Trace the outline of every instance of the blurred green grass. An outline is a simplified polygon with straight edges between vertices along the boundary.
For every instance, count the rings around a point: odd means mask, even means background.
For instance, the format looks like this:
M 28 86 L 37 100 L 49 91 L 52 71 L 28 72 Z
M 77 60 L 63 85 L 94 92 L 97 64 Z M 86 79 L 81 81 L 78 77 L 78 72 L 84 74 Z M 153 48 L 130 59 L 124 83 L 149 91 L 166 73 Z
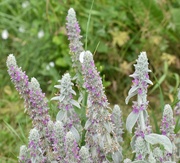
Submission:
M 150 88 L 149 98 L 150 104 L 150 114 L 158 114 L 157 119 L 160 118 L 161 108 L 161 104 L 173 102 L 179 82 L 180 70 L 180 9 L 180 0 L 139 0 L 135 1 L 119 0 L 101 0 L 94 1 L 89 28 L 87 42 L 87 47 L 90 51 L 95 52 L 94 57 L 96 64 L 103 78 L 103 83 L 106 88 L 106 92 L 109 100 L 112 104 L 117 103 L 121 104 L 121 108 L 125 111 L 124 120 L 127 117 L 126 110 L 132 108 L 129 106 L 124 106 L 124 101 L 131 84 L 131 79 L 127 76 L 133 72 L 133 64 L 140 51 L 146 51 L 150 62 L 150 68 L 154 72 L 150 76 L 155 85 Z M 43 90 L 50 98 L 54 92 L 53 86 L 64 72 L 68 71 L 73 75 L 73 70 L 71 67 L 71 61 L 65 27 L 67 11 L 71 6 L 75 9 L 80 26 L 82 30 L 83 41 L 85 44 L 85 37 L 88 17 L 90 10 L 92 0 L 61 0 L 63 1 L 51 0 L 42 1 L 32 0 L 27 1 L 19 0 L 0 0 L 0 34 L 4 29 L 8 31 L 9 35 L 7 39 L 0 38 L 0 82 L 0 144 L 0 154 L 1 162 L 17 162 L 17 158 L 20 146 L 27 141 L 26 138 L 31 127 L 31 123 L 27 115 L 23 113 L 24 109 L 22 101 L 10 82 L 6 67 L 6 59 L 8 54 L 12 53 L 16 56 L 18 63 L 27 73 L 30 77 L 36 77 L 40 83 Z M 162 88 L 163 100 L 159 88 L 159 84 Z M 54 62 L 54 67 L 49 63 Z M 52 110 L 52 115 L 55 114 Z

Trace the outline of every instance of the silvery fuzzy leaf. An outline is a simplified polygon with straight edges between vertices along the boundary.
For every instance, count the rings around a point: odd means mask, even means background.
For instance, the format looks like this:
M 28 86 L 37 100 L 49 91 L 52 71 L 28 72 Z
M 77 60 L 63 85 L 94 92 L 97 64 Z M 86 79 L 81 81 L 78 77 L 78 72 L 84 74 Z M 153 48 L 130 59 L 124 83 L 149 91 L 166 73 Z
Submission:
M 81 102 L 83 99 L 83 93 L 81 91 L 78 99 L 78 103 L 82 103 Z
M 85 51 L 84 51 L 80 53 L 79 58 L 79 60 L 82 64 L 84 60 Z
M 67 111 L 64 111 L 64 116 L 62 120 L 64 120 L 62 121 L 66 123 L 67 122 L 69 118 L 68 113 Z
M 135 150 L 135 146 L 136 136 L 134 135 L 131 140 L 131 143 L 130 143 L 133 153 Z
M 56 120 L 57 121 L 62 121 L 64 119 L 65 111 L 61 110 L 57 113 Z
M 148 116 L 147 110 L 143 110 L 143 114 L 145 121 L 147 120 Z
M 73 89 L 69 91 L 71 92 L 70 93 L 74 94 L 75 96 L 76 94 L 76 93 Z
M 59 100 L 59 96 L 54 96 L 56 97 L 51 98 L 51 100 Z
M 112 114 L 117 116 L 118 118 L 121 114 L 121 110 L 119 106 L 119 105 L 116 104 L 116 106 L 115 104 L 112 112 Z
M 132 94 L 132 93 L 137 91 L 139 87 L 138 86 L 135 86 L 131 87 L 131 88 L 128 93 L 128 95 Z
M 60 89 L 61 87 L 61 85 L 56 85 L 53 87 Z
M 70 103 L 80 109 L 81 108 L 78 102 L 72 99 L 71 98 Z
M 62 95 L 63 94 L 67 94 L 68 92 L 67 88 L 61 87 L 60 89 L 62 90 L 60 91 Z
M 112 158 L 114 162 L 115 163 L 120 163 L 122 161 L 123 157 L 121 152 L 119 151 L 116 152 L 112 154 Z
M 135 161 L 131 162 L 133 163 L 149 163 L 147 161 L 139 160 Z
M 128 116 L 126 122 L 126 129 L 131 133 L 132 133 L 132 129 L 137 121 L 139 116 L 139 113 L 135 113 L 131 112 Z
M 172 153 L 172 144 L 168 137 L 164 135 L 158 135 L 160 134 L 151 133 L 153 134 L 145 135 L 145 140 L 149 143 L 153 145 L 155 144 L 159 144 L 158 143 L 163 145 L 166 150 L 170 153 Z
M 77 142 L 79 142 L 80 138 L 79 132 L 77 130 L 73 125 L 70 130 L 74 136 Z
M 168 161 L 163 162 L 166 163 L 175 163 L 177 162 Z
M 112 130 L 112 129 L 109 123 L 105 122 L 104 125 L 104 126 L 108 132 L 109 134 Z
M 148 79 L 145 79 L 145 81 L 149 84 L 153 85 L 152 81 Z
M 59 97 L 59 101 L 62 102 L 64 100 L 65 96 L 61 95 Z
M 97 142 L 98 138 L 98 134 L 94 134 L 93 137 L 92 137 L 94 142 Z
M 91 149 L 92 158 L 95 158 L 97 155 L 97 149 L 94 145 Z
M 51 161 L 51 163 L 58 163 L 58 162 L 54 160 L 55 161 Z
M 103 150 L 104 146 L 104 136 L 105 135 L 99 137 L 99 145 Z
M 137 73 L 132 73 L 134 74 L 129 75 L 129 77 L 135 78 L 139 76 Z
M 88 119 L 85 124 L 84 129 L 87 130 L 91 124 L 92 122 Z
M 107 133 L 106 136 L 107 140 L 110 146 L 112 143 L 112 137 L 111 139 L 110 134 Z
M 31 158 L 31 162 L 34 163 L 36 163 L 36 158 Z M 38 157 L 37 155 L 36 157 Z
M 94 112 L 92 116 L 93 120 L 94 118 L 95 120 L 98 113 L 96 112 Z
M 128 95 L 125 100 L 125 103 L 128 104 L 130 98 L 136 95 L 138 93 L 136 92 L 131 93 L 133 94 L 128 94 Z

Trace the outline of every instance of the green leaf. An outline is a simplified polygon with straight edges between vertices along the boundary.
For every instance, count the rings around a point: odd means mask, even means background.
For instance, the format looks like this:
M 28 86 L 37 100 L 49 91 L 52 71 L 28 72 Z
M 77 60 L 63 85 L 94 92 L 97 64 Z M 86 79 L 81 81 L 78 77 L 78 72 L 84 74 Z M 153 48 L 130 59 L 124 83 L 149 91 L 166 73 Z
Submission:
M 58 58 L 55 62 L 57 66 L 64 67 L 68 67 L 68 62 L 65 62 L 67 61 L 63 58 Z
M 52 42 L 57 45 L 60 45 L 62 42 L 60 38 L 58 37 L 60 36 L 54 36 Z
M 179 133 L 178 132 L 180 129 L 180 117 L 177 118 L 179 119 L 177 119 L 174 131 L 175 133 Z

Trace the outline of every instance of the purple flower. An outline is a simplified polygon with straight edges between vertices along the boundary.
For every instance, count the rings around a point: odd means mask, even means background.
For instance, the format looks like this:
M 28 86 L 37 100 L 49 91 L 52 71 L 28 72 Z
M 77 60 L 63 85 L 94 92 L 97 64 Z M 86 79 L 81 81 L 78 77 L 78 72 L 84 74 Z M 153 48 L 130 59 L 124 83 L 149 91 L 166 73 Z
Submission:
M 48 105 L 47 100 L 44 93 L 42 93 L 42 91 L 38 82 L 35 78 L 32 78 L 30 83 L 29 84 L 29 99 L 28 101 L 30 106 L 28 110 L 29 113 L 33 121 L 34 126 L 36 126 L 40 131 L 44 129 L 43 128 L 47 126 L 48 122 L 50 121 L 50 117 L 48 113 L 49 108 Z
M 20 151 L 19 156 L 18 158 L 20 163 L 26 163 L 30 162 L 30 155 L 28 149 L 25 145 L 23 145 L 20 147 Z
M 175 139 L 175 132 L 174 134 L 175 122 L 173 116 L 173 112 L 171 107 L 168 103 L 167 105 L 165 105 L 163 113 L 162 121 L 161 126 L 161 131 L 163 135 L 165 135 L 170 138 L 171 141 L 174 141 Z
M 15 58 L 13 55 L 14 54 L 10 54 L 7 59 L 7 62 L 8 72 L 11 78 L 11 79 L 17 90 L 24 99 L 25 103 L 25 106 L 28 113 L 32 119 L 33 121 L 33 125 L 39 129 L 40 130 L 42 130 L 43 127 L 45 127 L 50 119 L 48 112 L 49 107 L 48 106 L 47 101 L 45 98 L 45 94 L 43 93 L 37 80 L 34 78 L 31 79 L 31 82 L 28 81 L 28 76 L 17 66 Z
M 70 41 L 70 45 L 69 46 L 72 53 L 74 53 L 74 55 L 72 55 L 72 58 L 73 66 L 76 70 L 77 72 L 75 73 L 80 72 L 80 68 L 81 68 L 79 64 L 79 56 L 82 51 L 83 51 L 83 47 L 82 47 L 83 45 L 81 41 L 80 41 L 82 37 L 80 34 L 80 28 L 78 22 L 76 18 L 76 14 L 73 8 L 70 8 L 68 12 L 67 19 L 66 27 L 67 29 L 68 40 Z
M 104 92 L 104 89 L 101 78 L 98 71 L 94 64 L 93 57 L 91 53 L 92 52 L 87 51 L 80 53 L 80 60 L 82 64 L 82 72 L 84 79 L 84 86 L 87 90 L 88 92 L 88 106 L 87 117 L 88 119 L 85 125 L 85 129 L 87 130 L 86 135 L 86 140 L 87 144 L 89 147 L 92 154 L 93 161 L 95 162 L 102 161 L 102 162 L 106 160 L 105 156 L 109 154 L 112 154 L 112 158 L 114 162 L 118 162 L 122 159 L 122 155 L 120 150 L 120 146 L 118 142 L 117 138 L 114 132 L 114 126 L 111 120 L 111 116 L 109 112 L 108 113 L 109 104 L 107 100 L 107 98 Z
M 7 62 L 8 72 L 11 78 L 12 83 L 14 84 L 16 89 L 25 101 L 25 104 L 26 110 L 29 106 L 29 102 L 28 104 L 29 96 L 29 81 L 28 77 L 25 73 L 25 72 L 22 71 L 21 68 L 18 67 L 16 63 L 16 60 L 13 54 L 10 54 L 7 59 Z
M 70 131 L 66 134 L 65 138 L 64 147 L 65 147 L 65 151 L 66 155 L 64 161 L 66 162 L 64 163 L 69 163 L 71 162 L 76 163 L 80 163 L 79 150 L 79 148 L 77 144 L 76 140 L 73 135 L 71 131 Z
M 137 60 L 137 64 L 134 65 L 135 69 L 135 72 L 129 77 L 133 77 L 131 89 L 129 90 L 128 95 L 125 101 L 128 103 L 130 98 L 136 95 L 137 95 L 137 101 L 133 101 L 133 107 L 132 105 L 133 110 L 132 111 L 127 118 L 126 125 L 127 130 L 130 132 L 132 132 L 132 128 L 133 128 L 137 121 L 139 121 L 138 126 L 139 124 L 139 127 L 142 131 L 143 133 L 146 129 L 146 124 L 148 120 L 147 118 L 148 118 L 147 112 L 146 110 L 148 105 L 147 96 L 147 88 L 149 84 L 153 84 L 152 83 L 149 79 L 149 77 L 148 73 L 152 71 L 148 69 L 148 60 L 145 52 L 141 52 Z
M 57 160 L 61 162 L 63 162 L 64 158 L 65 158 L 64 143 L 65 135 L 64 126 L 62 122 L 60 121 L 56 121 L 53 128 L 54 130 L 54 141 L 52 146 L 53 146 L 54 153 Z
M 135 66 L 135 72 L 129 77 L 133 77 L 133 81 L 132 82 L 133 84 L 131 88 L 128 93 L 128 95 L 126 99 L 126 103 L 128 103 L 129 99 L 134 96 L 136 95 L 140 95 L 140 99 L 143 103 L 146 102 L 147 90 L 147 88 L 149 84 L 154 84 L 149 80 L 149 76 L 148 73 L 152 71 L 148 69 L 148 60 L 146 54 L 146 52 L 141 52 L 138 59 L 137 60 L 137 64 L 133 65 Z
M 112 112 L 111 116 L 111 120 L 114 125 L 115 125 L 114 130 L 114 131 L 116 134 L 118 141 L 118 142 L 122 142 L 123 140 L 122 133 L 123 135 L 123 125 L 122 116 L 122 112 L 119 106 L 117 105 L 115 105 Z
M 83 146 L 82 146 L 79 152 L 79 154 L 81 161 L 79 162 L 84 163 L 93 163 L 93 162 L 90 155 L 89 150 L 87 147 Z
M 44 157 L 43 150 L 42 151 L 41 146 L 39 131 L 35 128 L 34 128 L 30 131 L 29 138 L 29 143 L 28 148 L 30 152 L 31 159 L 32 163 L 33 161 L 43 163 L 45 163 L 46 159 L 46 157 Z

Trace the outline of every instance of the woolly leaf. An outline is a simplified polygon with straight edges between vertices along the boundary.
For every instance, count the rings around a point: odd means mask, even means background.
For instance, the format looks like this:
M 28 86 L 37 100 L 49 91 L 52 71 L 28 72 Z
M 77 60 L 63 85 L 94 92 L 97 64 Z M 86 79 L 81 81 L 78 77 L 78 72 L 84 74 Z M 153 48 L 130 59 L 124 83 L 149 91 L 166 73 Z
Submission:
M 63 110 L 60 110 L 57 115 L 56 117 L 56 121 L 59 121 L 57 120 L 62 121 L 63 120 L 65 113 Z
M 130 94 L 126 97 L 125 102 L 127 105 L 128 103 L 130 98 L 136 95 L 137 93 L 138 92 L 134 92 Z
M 121 152 L 119 151 L 116 152 L 112 154 L 112 158 L 114 162 L 115 163 L 120 163 L 122 161 L 123 157 Z
M 134 86 L 129 90 L 128 95 L 129 95 L 135 92 L 137 92 L 137 91 L 139 87 L 138 86 Z
M 109 145 L 112 144 L 112 140 L 110 136 L 111 135 L 107 133 L 106 136 L 106 140 L 108 141 Z
M 51 100 L 59 100 L 59 96 L 54 96 L 56 97 L 51 98 Z
M 132 151 L 135 151 L 135 144 L 136 136 L 134 135 L 131 140 L 130 146 L 131 144 Z
M 139 160 L 135 161 L 131 162 L 133 163 L 149 163 L 147 161 Z
M 160 134 L 151 133 L 153 134 L 145 135 L 145 140 L 149 143 L 153 145 L 155 144 L 159 144 L 158 143 L 163 145 L 166 150 L 170 153 L 172 153 L 172 144 L 168 137 L 164 135 L 158 135 Z
M 137 113 L 131 112 L 128 116 L 126 122 L 126 129 L 131 133 L 132 133 L 132 129 L 137 121 L 138 117 L 139 117 L 139 113 Z
M 80 109 L 80 106 L 78 102 L 72 99 L 71 99 L 70 103 L 76 107 Z
M 109 123 L 105 122 L 104 125 L 104 126 L 108 132 L 109 134 L 112 130 L 112 129 Z
M 74 136 L 77 142 L 79 142 L 80 138 L 79 132 L 77 130 L 73 125 L 70 130 Z
M 84 129 L 86 129 L 87 130 L 91 124 L 91 121 L 88 119 L 86 122 Z

